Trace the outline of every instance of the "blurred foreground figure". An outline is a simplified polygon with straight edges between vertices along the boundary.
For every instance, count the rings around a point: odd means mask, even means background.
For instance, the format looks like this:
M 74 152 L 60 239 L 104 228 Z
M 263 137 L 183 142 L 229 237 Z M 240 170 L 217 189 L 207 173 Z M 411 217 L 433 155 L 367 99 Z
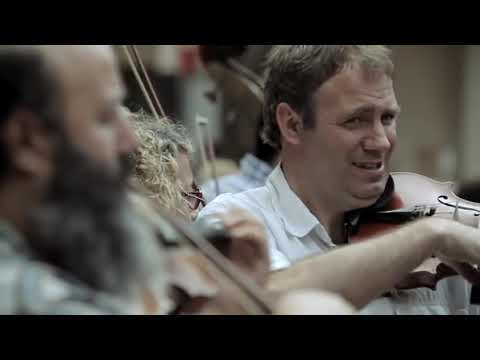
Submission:
M 125 94 L 112 49 L 106 46 L 5 46 L 0 49 L 0 86 L 2 93 L 0 112 L 1 139 L 0 144 L 0 218 L 2 223 L 0 237 L 0 314 L 130 314 L 163 313 L 171 307 L 166 295 L 167 282 L 162 254 L 147 226 L 129 208 L 126 194 L 126 157 L 137 147 L 137 141 L 123 114 L 121 105 Z
M 202 277 L 199 269 L 183 267 L 181 274 L 173 272 L 164 252 L 157 242 L 159 228 L 152 228 L 145 213 L 140 216 L 139 207 L 129 205 L 139 197 L 127 192 L 127 180 L 131 166 L 131 155 L 139 145 L 122 106 L 124 90 L 111 48 L 106 46 L 7 46 L 0 49 L 0 86 L 2 93 L 2 104 L 0 108 L 0 314 L 166 314 L 175 310 L 177 299 L 170 296 L 171 285 L 181 278 L 193 293 L 195 284 L 206 295 L 205 286 L 195 280 Z M 231 230 L 235 250 L 233 260 L 236 265 L 261 283 L 266 281 L 268 266 L 264 229 L 256 222 L 247 219 L 237 210 L 224 225 Z M 224 295 L 202 304 L 191 304 L 189 313 L 243 313 L 235 306 L 236 294 L 214 286 L 213 291 Z M 281 297 L 288 302 L 290 311 L 293 298 Z M 253 256 L 242 256 L 249 250 L 253 251 Z

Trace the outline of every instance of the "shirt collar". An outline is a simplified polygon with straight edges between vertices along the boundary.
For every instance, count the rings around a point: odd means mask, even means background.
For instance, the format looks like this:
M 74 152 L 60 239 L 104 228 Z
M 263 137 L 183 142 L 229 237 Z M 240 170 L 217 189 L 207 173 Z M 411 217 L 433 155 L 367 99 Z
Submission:
M 254 179 L 260 182 L 264 183 L 265 181 L 272 172 L 273 169 L 272 166 L 251 154 L 246 154 L 243 158 L 240 163 L 241 172 L 247 177 Z
M 287 231 L 296 237 L 301 238 L 306 236 L 313 230 L 317 228 L 319 236 L 330 245 L 334 245 L 325 228 L 315 216 L 310 211 L 303 202 L 293 191 L 290 187 L 281 168 L 281 164 L 274 169 L 267 182 L 266 186 L 271 190 L 273 195 L 272 200 L 274 209 L 282 219 Z M 346 213 L 346 225 L 354 228 L 349 231 L 356 232 L 360 220 L 360 215 L 377 211 L 382 209 L 389 204 L 395 191 L 394 179 L 390 176 L 384 193 L 374 205 L 368 208 Z
M 273 207 L 282 219 L 287 231 L 296 237 L 301 238 L 309 234 L 312 230 L 321 225 L 319 221 L 310 211 L 301 200 L 293 191 L 290 187 L 281 168 L 280 164 L 274 170 L 268 179 L 267 185 L 271 190 L 273 194 Z

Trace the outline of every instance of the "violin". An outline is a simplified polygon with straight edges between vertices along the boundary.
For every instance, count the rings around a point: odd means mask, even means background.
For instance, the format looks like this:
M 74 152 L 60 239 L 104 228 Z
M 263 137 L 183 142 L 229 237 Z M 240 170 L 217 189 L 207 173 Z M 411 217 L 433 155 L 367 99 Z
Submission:
M 454 184 L 450 182 L 442 183 L 421 175 L 403 172 L 391 174 L 384 194 L 374 205 L 368 208 L 347 213 L 345 226 L 351 242 L 363 241 L 393 231 L 399 227 L 422 218 L 439 217 L 456 221 L 471 227 L 480 228 L 480 205 L 460 198 L 454 192 Z M 435 291 L 438 282 L 446 278 L 458 275 L 456 271 L 435 258 L 431 258 L 416 269 L 405 279 L 395 287 L 398 291 L 425 287 Z
M 226 257 L 230 241 L 229 234 L 218 220 L 213 223 L 209 220 L 192 225 L 175 218 L 161 210 L 153 208 L 149 200 L 133 193 L 131 197 L 136 210 L 151 227 L 158 241 L 167 254 L 169 275 L 172 288 L 172 295 L 177 306 L 175 313 L 180 314 L 194 314 L 200 312 L 206 304 L 213 301 L 215 305 L 213 311 L 217 314 L 244 314 L 263 315 L 272 313 L 267 295 L 257 284 L 243 273 Z
M 351 242 L 361 241 L 393 231 L 397 228 L 408 223 L 422 218 L 435 216 L 456 220 L 466 225 L 478 228 L 480 219 L 480 204 L 473 203 L 460 198 L 453 193 L 454 183 L 441 183 L 423 176 L 411 173 L 395 173 L 390 177 L 385 193 L 372 207 L 351 212 L 346 215 L 346 232 Z M 243 46 L 210 46 L 200 46 L 200 53 L 208 73 L 216 83 L 227 99 L 231 99 L 235 102 L 230 106 L 243 117 L 255 116 L 245 111 L 251 110 L 254 114 L 260 114 L 264 102 L 263 91 L 263 80 L 257 76 L 253 78 L 240 67 L 231 65 L 241 56 L 245 55 L 247 48 Z M 418 268 L 407 278 L 395 287 L 400 290 L 414 289 L 424 287 L 434 290 L 438 282 L 443 279 L 458 275 L 456 271 L 432 257 Z

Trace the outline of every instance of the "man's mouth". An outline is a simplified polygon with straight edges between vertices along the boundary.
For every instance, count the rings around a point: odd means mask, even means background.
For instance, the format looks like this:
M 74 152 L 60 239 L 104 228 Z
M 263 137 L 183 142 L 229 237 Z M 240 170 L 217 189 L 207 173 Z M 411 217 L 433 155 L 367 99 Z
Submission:
M 381 161 L 377 161 L 379 162 L 353 162 L 353 165 L 358 168 L 362 170 L 373 171 L 379 171 L 383 169 L 384 165 L 385 164 Z

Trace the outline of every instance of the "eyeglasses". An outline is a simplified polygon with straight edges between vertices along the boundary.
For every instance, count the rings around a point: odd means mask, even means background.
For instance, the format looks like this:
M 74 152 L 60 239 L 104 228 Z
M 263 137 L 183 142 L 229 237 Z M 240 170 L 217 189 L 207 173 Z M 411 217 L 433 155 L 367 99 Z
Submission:
M 203 194 L 200 190 L 196 189 L 196 191 L 190 192 L 183 192 L 182 190 L 182 195 L 187 201 L 191 210 L 193 211 L 197 210 L 200 206 L 201 204 L 204 208 L 206 206 L 206 202 Z

